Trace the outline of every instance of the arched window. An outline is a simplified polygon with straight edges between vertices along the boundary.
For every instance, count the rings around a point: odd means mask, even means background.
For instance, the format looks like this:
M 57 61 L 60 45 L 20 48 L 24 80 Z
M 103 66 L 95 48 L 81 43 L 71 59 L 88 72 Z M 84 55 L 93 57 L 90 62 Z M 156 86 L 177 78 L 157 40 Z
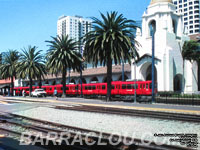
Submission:
M 173 26 L 173 31 L 175 34 L 176 36 L 177 34 L 177 22 L 174 20 L 172 20 Z
M 149 35 L 152 36 L 154 32 L 155 34 L 156 30 L 156 22 L 157 21 L 154 20 L 150 21 L 149 26 Z

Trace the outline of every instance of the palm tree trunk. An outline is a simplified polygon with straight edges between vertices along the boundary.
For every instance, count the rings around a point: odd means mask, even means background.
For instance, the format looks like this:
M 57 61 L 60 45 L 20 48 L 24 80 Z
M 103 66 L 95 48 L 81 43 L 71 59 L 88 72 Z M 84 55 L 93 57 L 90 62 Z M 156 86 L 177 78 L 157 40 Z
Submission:
M 13 76 L 11 78 L 11 92 L 10 93 L 12 97 L 13 95 L 14 82 Z
M 39 80 L 39 88 L 43 87 L 42 86 L 42 80 L 40 75 Z
M 62 97 L 66 97 L 66 68 L 63 68 L 62 78 L 63 92 Z
M 30 76 L 29 79 L 30 80 L 29 83 L 29 95 L 31 98 L 32 88 L 32 78 Z
M 112 74 L 112 60 L 110 56 L 111 55 L 107 55 L 107 94 L 106 101 L 110 101 L 111 99 L 111 90 L 112 86 L 111 88 Z

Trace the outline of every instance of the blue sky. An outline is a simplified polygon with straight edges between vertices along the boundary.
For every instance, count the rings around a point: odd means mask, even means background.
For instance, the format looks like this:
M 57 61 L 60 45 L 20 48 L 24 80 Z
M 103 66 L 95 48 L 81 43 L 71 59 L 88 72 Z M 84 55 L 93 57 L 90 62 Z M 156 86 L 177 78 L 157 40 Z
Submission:
M 136 20 L 141 20 L 142 14 L 146 9 L 150 2 L 150 0 L 0 0 L 0 52 L 3 52 L 9 49 L 13 49 L 20 50 L 25 47 L 25 48 L 29 45 L 36 46 L 40 49 L 44 50 L 45 53 L 48 48 L 45 40 L 51 40 L 51 36 L 56 36 L 57 26 L 57 21 L 59 16 L 64 15 L 68 15 L 72 16 L 76 15 L 80 15 L 84 17 L 92 17 L 92 16 L 100 18 L 99 12 L 103 13 L 113 11 L 118 11 L 118 13 L 122 13 L 126 18 Z

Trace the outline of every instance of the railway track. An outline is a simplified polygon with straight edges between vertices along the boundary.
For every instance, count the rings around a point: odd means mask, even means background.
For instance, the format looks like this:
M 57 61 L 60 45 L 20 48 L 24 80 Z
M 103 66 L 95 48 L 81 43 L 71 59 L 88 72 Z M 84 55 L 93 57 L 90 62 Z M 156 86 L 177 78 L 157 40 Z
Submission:
M 93 106 L 89 106 L 82 105 L 78 106 L 69 107 L 63 106 L 56 106 L 53 108 L 57 109 L 72 110 L 79 111 L 83 111 L 99 113 L 113 114 L 120 115 L 133 116 L 146 117 L 162 119 L 173 120 L 183 121 L 192 122 L 200 122 L 200 115 L 190 114 L 184 115 L 186 114 L 177 113 L 163 112 L 151 111 L 141 110 L 125 109 L 115 108 L 107 107 Z
M 49 150 L 53 149 L 57 149 L 58 147 L 59 146 L 59 150 L 66 149 L 79 150 L 96 150 L 100 149 L 109 150 L 188 150 L 188 148 L 181 147 L 172 145 L 165 145 L 167 144 L 160 145 L 156 145 L 156 144 L 152 142 L 151 144 L 147 145 L 143 143 L 140 139 L 133 139 L 130 137 L 121 137 L 120 139 L 118 135 L 112 135 L 108 133 L 101 133 L 97 131 L 80 128 L 71 126 L 64 125 L 47 121 L 36 119 L 31 118 L 13 114 L 9 114 L 9 116 L 4 116 L 0 118 L 0 131 L 13 135 L 21 136 L 21 130 L 31 133 L 31 140 L 34 140 L 37 136 L 38 133 L 43 134 L 40 138 L 46 142 L 48 140 L 49 142 L 49 137 L 52 139 L 49 135 L 49 133 L 53 133 L 59 135 L 54 138 L 54 139 L 57 143 L 61 143 L 61 145 L 57 144 L 56 146 L 54 142 L 49 145 L 46 145 L 45 149 L 46 148 Z M 79 134 L 79 136 L 83 142 L 83 144 L 82 145 L 74 143 L 73 145 L 69 144 L 69 145 L 62 141 L 61 141 L 60 137 L 63 136 L 62 133 L 70 133 L 70 138 L 68 139 L 71 143 Z M 97 143 L 100 139 L 101 141 L 102 142 L 106 144 L 104 145 L 98 145 Z M 88 142 L 96 142 L 92 145 L 88 145 Z M 116 143 L 118 143 L 114 145 L 110 144 L 111 142 Z M 16 127 L 20 128 L 20 131 L 16 130 Z M 129 145 L 125 145 L 124 142 L 129 143 Z M 144 141 L 143 142 L 147 143 L 150 141 Z M 40 146 L 44 147 L 45 146 L 39 145 Z

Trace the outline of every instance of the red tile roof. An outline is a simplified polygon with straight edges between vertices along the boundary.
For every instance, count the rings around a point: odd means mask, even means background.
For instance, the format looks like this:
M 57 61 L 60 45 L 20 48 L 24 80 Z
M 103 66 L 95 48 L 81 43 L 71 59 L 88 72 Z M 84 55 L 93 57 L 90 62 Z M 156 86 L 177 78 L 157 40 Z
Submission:
M 107 67 L 100 67 L 96 68 L 91 68 L 85 69 L 82 73 L 82 74 L 84 77 L 89 76 L 105 75 L 107 72 Z M 114 74 L 123 72 L 122 71 L 122 67 L 121 65 L 117 65 L 112 67 L 112 73 Z M 63 77 L 61 75 L 61 74 L 56 77 L 55 75 L 51 76 L 53 75 L 49 74 L 46 76 L 45 77 L 46 81 L 48 79 L 54 79 Z M 125 73 L 129 72 L 130 74 L 131 70 L 131 66 L 129 64 L 125 64 L 124 67 L 124 71 Z M 70 75 L 72 77 L 79 77 L 80 75 L 80 73 L 78 72 L 71 72 Z M 67 75 L 68 77 L 68 73 L 69 73 L 68 71 Z
M 9 79 L 5 80 L 0 80 L 0 84 L 10 84 L 11 82 L 11 80 Z
M 192 40 L 199 41 L 200 39 L 200 33 L 198 34 L 190 35 L 190 39 Z

